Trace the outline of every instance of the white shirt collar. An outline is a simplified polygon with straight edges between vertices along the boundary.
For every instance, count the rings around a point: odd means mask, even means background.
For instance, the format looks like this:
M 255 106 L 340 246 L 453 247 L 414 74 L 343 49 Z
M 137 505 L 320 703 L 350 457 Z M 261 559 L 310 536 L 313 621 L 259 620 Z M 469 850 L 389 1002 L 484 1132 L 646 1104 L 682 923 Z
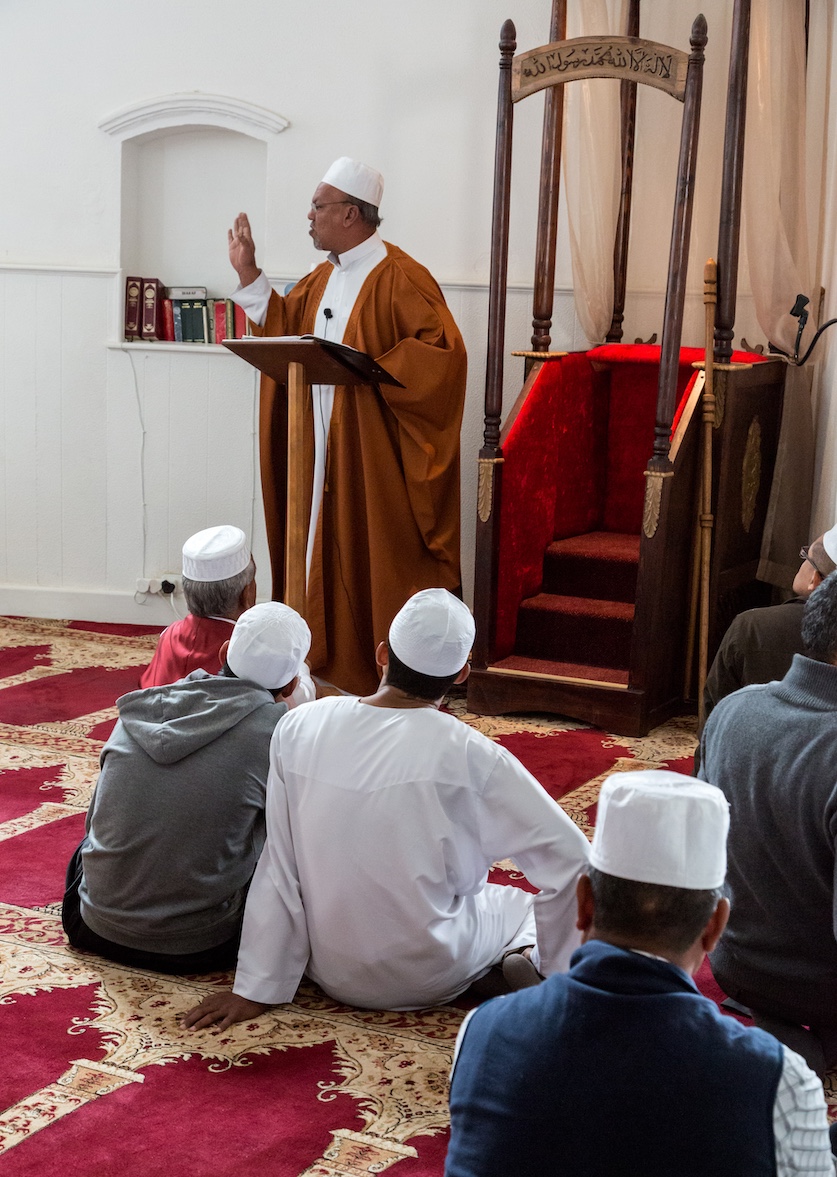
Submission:
M 329 252 L 328 259 L 333 265 L 343 270 L 364 259 L 384 245 L 382 238 L 376 230 L 373 234 L 358 245 L 338 255 L 333 252 Z

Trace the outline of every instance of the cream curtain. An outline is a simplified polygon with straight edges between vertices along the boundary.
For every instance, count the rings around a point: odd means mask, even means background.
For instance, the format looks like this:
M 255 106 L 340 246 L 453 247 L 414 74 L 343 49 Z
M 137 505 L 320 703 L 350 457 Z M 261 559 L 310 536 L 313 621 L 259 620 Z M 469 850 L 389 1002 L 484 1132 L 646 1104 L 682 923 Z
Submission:
M 752 0 L 746 136 L 742 195 L 746 251 L 758 323 L 769 340 L 789 352 L 793 349 L 799 322 L 788 313 L 799 292 L 811 299 L 809 324 L 802 343 L 803 351 L 815 327 L 816 303 L 809 254 L 806 208 L 806 105 L 805 6 L 800 0 Z M 788 590 L 799 565 L 799 545 L 808 541 L 814 449 L 810 394 L 812 370 L 788 369 L 780 443 L 758 573 L 759 578 Z
M 569 227 L 575 304 L 578 317 L 588 341 L 593 344 L 602 342 L 610 326 L 613 310 L 613 256 L 621 183 L 620 83 L 610 80 L 595 79 L 570 83 L 565 89 L 565 118 L 562 159 Z M 624 0 L 585 0 L 569 7 L 567 37 L 625 32 Z

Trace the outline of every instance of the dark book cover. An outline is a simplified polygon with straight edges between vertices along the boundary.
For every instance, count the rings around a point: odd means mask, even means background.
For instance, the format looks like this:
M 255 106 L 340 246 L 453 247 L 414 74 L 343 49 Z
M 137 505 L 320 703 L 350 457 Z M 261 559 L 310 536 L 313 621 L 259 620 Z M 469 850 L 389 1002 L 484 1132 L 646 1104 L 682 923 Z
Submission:
M 142 282 L 142 302 L 141 337 L 143 341 L 155 341 L 163 338 L 163 288 L 159 280 L 144 278 Z
M 364 383 L 375 384 L 385 384 L 402 388 L 406 387 L 382 367 L 369 355 L 345 344 L 309 334 L 298 337 L 303 340 L 315 340 L 331 355 L 338 359 L 351 371 L 356 375 L 364 379 Z
M 196 332 L 197 328 L 196 313 L 193 300 L 189 300 L 183 299 L 181 303 L 182 330 L 183 342 L 196 342 Z
M 183 333 L 182 317 L 181 300 L 171 300 L 172 302 L 174 341 L 179 342 L 183 342 L 184 338 Z
M 208 311 L 207 301 L 205 300 L 198 300 L 194 303 L 197 313 L 197 337 L 196 342 L 207 344 L 210 342 L 210 337 Z
M 124 337 L 126 341 L 137 341 L 141 339 L 141 303 L 142 277 L 127 277 L 126 282 L 125 310 L 124 319 Z

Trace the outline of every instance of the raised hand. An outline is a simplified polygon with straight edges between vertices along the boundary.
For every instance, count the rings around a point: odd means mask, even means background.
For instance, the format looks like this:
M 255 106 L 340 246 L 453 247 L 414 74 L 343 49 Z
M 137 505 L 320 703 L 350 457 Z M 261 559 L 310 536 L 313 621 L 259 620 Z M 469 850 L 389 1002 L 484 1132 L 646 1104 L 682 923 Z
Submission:
M 252 283 L 261 273 L 261 269 L 256 265 L 255 254 L 255 246 L 252 236 L 249 220 L 246 214 L 242 212 L 235 219 L 233 228 L 228 231 L 229 259 L 238 276 L 242 286 L 246 286 Z

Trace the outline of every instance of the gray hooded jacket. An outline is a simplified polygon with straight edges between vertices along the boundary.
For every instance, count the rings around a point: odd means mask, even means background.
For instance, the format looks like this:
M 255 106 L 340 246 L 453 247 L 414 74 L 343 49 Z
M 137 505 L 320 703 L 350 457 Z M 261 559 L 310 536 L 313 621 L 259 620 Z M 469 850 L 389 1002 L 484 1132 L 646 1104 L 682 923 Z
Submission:
M 150 952 L 189 953 L 215 947 L 236 934 L 248 886 L 264 841 L 264 808 L 270 741 L 276 724 L 288 710 L 267 691 L 247 680 L 210 675 L 199 669 L 177 683 L 129 693 L 117 701 L 120 718 L 100 757 L 101 771 L 87 817 L 87 839 L 82 853 L 83 875 L 79 890 L 82 919 L 93 932 L 114 942 Z

